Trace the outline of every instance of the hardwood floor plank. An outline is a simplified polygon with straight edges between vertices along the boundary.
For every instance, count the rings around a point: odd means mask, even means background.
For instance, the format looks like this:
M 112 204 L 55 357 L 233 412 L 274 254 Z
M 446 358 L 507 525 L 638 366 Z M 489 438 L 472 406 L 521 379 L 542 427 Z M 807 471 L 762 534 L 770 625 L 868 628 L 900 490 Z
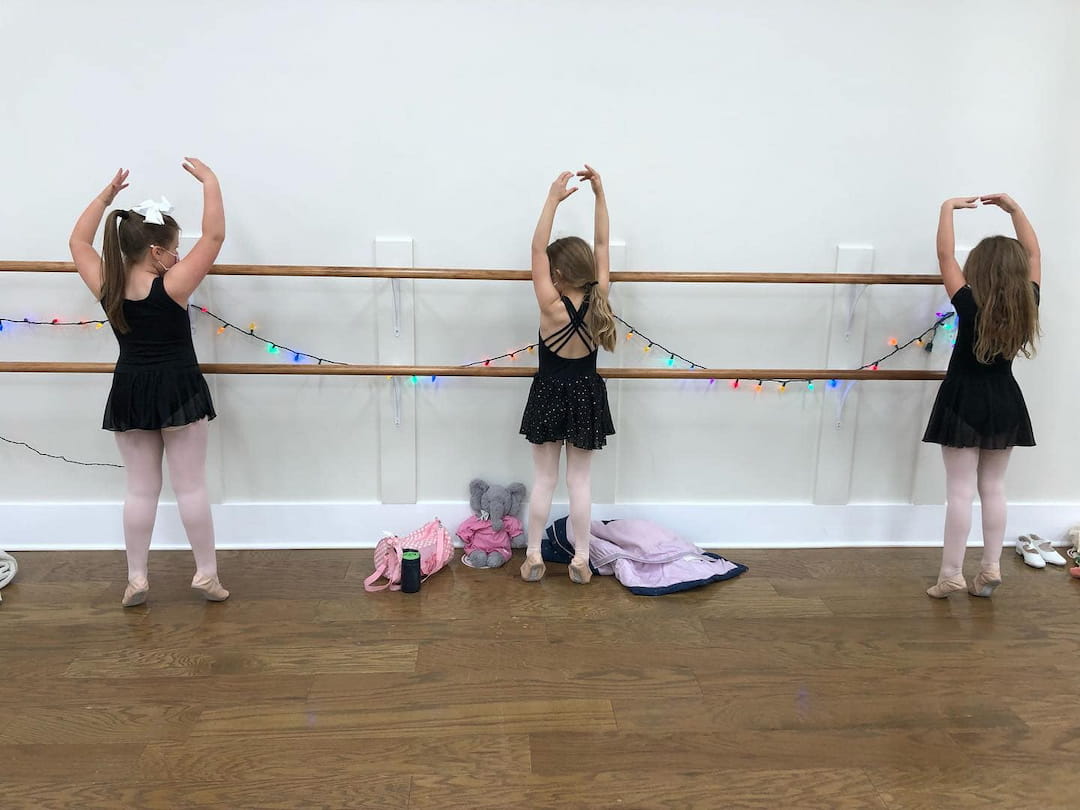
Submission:
M 584 731 L 535 733 L 531 736 L 533 773 L 550 776 L 618 771 L 656 774 L 658 779 L 668 772 L 707 772 L 722 767 L 733 769 L 798 769 L 871 768 L 894 763 L 899 755 L 912 764 L 959 764 L 970 761 L 955 740 L 943 730 L 842 729 L 805 731 L 797 729 L 754 730 L 725 728 L 711 732 L 688 732 L 612 733 Z
M 455 736 L 452 741 L 436 736 L 383 737 L 374 742 L 354 739 L 337 739 L 313 735 L 297 738 L 297 746 L 272 738 L 203 738 L 177 743 L 151 743 L 146 746 L 142 768 L 145 773 L 156 772 L 159 779 L 176 781 L 236 783 L 301 778 L 315 774 L 333 774 L 363 777 L 385 775 L 388 761 L 395 776 L 423 775 L 433 771 L 489 777 L 498 773 L 527 773 L 530 767 L 528 735 L 492 733 Z
M 52 780 L 78 782 L 108 781 L 113 782 L 125 781 L 137 773 L 146 745 L 142 742 L 108 742 L 97 741 L 86 743 L 41 742 L 37 743 L 0 743 L 0 762 L 3 768 L 3 786 L 0 790 L 0 804 L 4 804 L 7 785 L 17 782 L 36 782 Z
M 0 744 L 38 744 L 59 743 L 65 745 L 82 744 L 87 745 L 185 739 L 202 713 L 201 706 L 190 704 L 155 704 L 148 705 L 114 706 L 106 710 L 94 706 L 57 708 L 45 707 L 14 708 L 12 721 L 0 734 Z
M 328 774 L 322 776 L 289 779 L 279 778 L 261 782 L 229 783 L 187 783 L 179 782 L 75 783 L 60 781 L 15 784 L 4 789 L 4 810 L 116 810 L 120 808 L 137 808 L 141 810 L 288 810 L 403 810 L 407 807 L 411 783 L 408 777 L 384 776 L 347 776 Z
M 1048 772 L 1002 764 L 988 768 L 975 763 L 945 768 L 931 765 L 916 769 L 897 766 L 877 768 L 868 775 L 889 810 L 940 810 L 944 808 L 958 808 L 962 810 L 980 810 L 990 807 L 1006 810 L 1073 810 L 1077 805 L 1075 794 L 1065 788 L 1071 782 L 1074 787 L 1077 783 L 1075 777 L 1063 771 L 1057 776 Z
M 524 777 L 512 774 L 494 784 L 481 778 L 451 774 L 432 774 L 414 778 L 409 810 L 439 810 L 450 807 L 508 810 L 590 810 L 623 807 L 639 810 L 714 810 L 718 808 L 825 810 L 884 810 L 885 806 L 864 772 L 857 769 L 769 770 L 748 772 L 728 770 L 689 774 L 674 772 L 659 780 L 653 774 L 641 775 L 622 773 L 571 774 L 565 777 Z
M 531 698 L 516 700 L 493 700 L 452 705 L 379 708 L 362 699 L 351 705 L 340 701 L 325 709 L 307 704 L 251 705 L 205 711 L 192 731 L 192 739 L 236 737 L 257 734 L 262 737 L 294 737 L 335 736 L 341 739 L 395 738 L 413 736 L 432 736 L 449 737 L 487 733 L 531 733 L 537 731 L 583 727 L 615 731 L 615 721 L 610 701 L 550 698 Z
M 362 645 L 355 643 L 313 644 L 306 640 L 255 647 L 241 651 L 228 646 L 185 648 L 141 649 L 123 647 L 78 655 L 63 674 L 71 678 L 108 676 L 118 678 L 138 678 L 163 675 L 188 676 L 218 674 L 320 674 L 340 672 L 409 672 L 414 669 L 417 653 L 416 644 L 388 642 Z
M 299 674 L 281 674 L 271 675 L 257 673 L 225 675 L 144 677 L 83 677 L 23 678 L 16 680 L 0 680 L 0 706 L 43 707 L 97 706 L 193 702 L 206 707 L 229 706 L 248 701 L 254 694 L 267 701 L 288 700 L 306 700 L 315 676 Z

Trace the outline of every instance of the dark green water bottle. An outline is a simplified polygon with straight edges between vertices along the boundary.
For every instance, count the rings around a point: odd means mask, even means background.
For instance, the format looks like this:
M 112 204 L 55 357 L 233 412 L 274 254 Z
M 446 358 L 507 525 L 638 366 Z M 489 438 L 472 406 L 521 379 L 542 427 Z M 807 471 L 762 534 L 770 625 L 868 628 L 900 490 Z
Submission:
M 420 591 L 421 579 L 421 571 L 420 564 L 421 556 L 418 550 L 406 549 L 402 555 L 402 568 L 401 591 L 407 593 L 414 593 Z

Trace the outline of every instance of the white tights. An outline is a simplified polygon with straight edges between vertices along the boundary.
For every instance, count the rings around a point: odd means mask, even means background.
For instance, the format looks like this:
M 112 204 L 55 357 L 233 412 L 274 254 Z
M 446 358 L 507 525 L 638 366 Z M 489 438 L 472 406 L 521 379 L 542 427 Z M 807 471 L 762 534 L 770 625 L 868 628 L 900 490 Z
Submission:
M 197 578 L 211 578 L 217 576 L 217 569 L 214 534 L 206 482 L 205 467 L 208 438 L 208 420 L 204 419 L 179 428 L 160 431 L 132 430 L 115 433 L 116 441 L 126 469 L 126 489 L 123 518 L 129 581 L 142 583 L 147 581 L 149 548 L 162 484 L 162 457 L 164 453 L 168 463 L 170 478 L 183 524 L 195 558 Z
M 532 492 L 530 498 L 527 555 L 539 557 L 541 548 L 541 541 L 550 511 L 553 495 L 558 480 L 559 466 L 563 442 L 533 444 L 534 476 Z M 567 444 L 566 480 L 570 503 L 570 523 L 575 546 L 574 560 L 579 563 L 587 562 L 589 557 L 591 514 L 591 467 L 592 453 Z
M 944 532 L 944 545 L 939 580 L 961 575 L 965 550 L 972 521 L 972 504 L 977 490 L 981 503 L 983 541 L 982 570 L 998 571 L 1005 532 L 1007 507 L 1004 484 L 1005 476 L 1011 450 L 984 450 L 977 448 L 953 448 L 942 446 L 946 476 L 947 502 Z

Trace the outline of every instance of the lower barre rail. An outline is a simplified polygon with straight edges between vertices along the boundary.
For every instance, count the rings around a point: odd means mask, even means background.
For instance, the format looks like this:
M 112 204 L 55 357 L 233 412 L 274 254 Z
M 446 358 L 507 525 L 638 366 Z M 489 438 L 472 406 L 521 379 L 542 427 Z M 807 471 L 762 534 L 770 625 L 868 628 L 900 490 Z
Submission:
M 635 367 L 600 367 L 597 373 L 609 379 L 799 380 L 942 380 L 946 372 L 937 370 L 887 369 L 775 369 L 769 368 L 663 369 Z M 498 366 L 403 366 L 299 363 L 294 364 L 247 363 L 206 363 L 199 366 L 207 374 L 329 376 L 442 377 L 530 377 L 536 374 L 536 367 Z M 114 363 L 71 362 L 0 362 L 0 373 L 33 373 L 88 374 L 113 373 Z

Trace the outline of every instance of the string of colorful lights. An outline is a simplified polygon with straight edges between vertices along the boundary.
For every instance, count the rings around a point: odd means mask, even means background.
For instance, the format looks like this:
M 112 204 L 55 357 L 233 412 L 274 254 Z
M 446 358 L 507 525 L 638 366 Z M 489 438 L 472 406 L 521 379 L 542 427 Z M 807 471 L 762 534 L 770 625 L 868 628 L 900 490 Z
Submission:
M 318 364 L 349 365 L 345 363 L 293 348 L 282 342 L 269 339 L 258 333 L 256 323 L 252 320 L 246 329 L 199 305 L 189 307 L 217 322 L 216 334 L 221 335 L 231 330 L 262 343 L 270 354 L 286 353 L 292 355 L 293 362 L 313 361 Z M 876 370 L 881 364 L 913 344 L 919 345 L 927 352 L 932 351 L 939 330 L 951 331 L 954 327 L 955 312 L 938 312 L 934 323 L 920 334 L 902 343 L 895 338 L 889 338 L 890 351 L 877 359 L 859 366 L 859 370 Z M 660 356 L 667 355 L 666 365 L 673 368 L 679 361 L 691 369 L 707 369 L 647 335 L 620 317 L 615 315 L 617 321 L 627 329 L 625 340 L 639 339 L 644 353 L 649 354 L 655 351 Z M 57 316 L 48 320 L 0 318 L 0 332 L 4 332 L 4 324 L 50 327 L 93 327 L 99 331 L 108 321 L 103 319 L 63 320 Z M 533 343 L 512 351 L 464 364 L 463 367 L 488 366 L 501 360 L 515 361 L 518 354 L 533 354 L 539 344 Z M 79 461 L 41 451 L 24 442 L 13 440 L 0 436 L 0 440 L 10 444 L 26 447 L 41 456 L 83 466 L 122 467 L 115 464 Z M 779 392 L 784 392 L 790 384 L 805 382 L 805 390 L 812 393 L 815 389 L 815 381 L 771 378 L 756 379 L 753 389 L 757 394 L 762 391 L 766 383 L 777 384 Z M 730 381 L 731 389 L 739 389 L 742 381 L 738 379 Z M 827 380 L 828 387 L 836 388 L 838 380 Z M 412 375 L 409 381 L 416 385 L 421 381 Z M 437 376 L 432 376 L 432 382 L 437 381 Z M 710 387 L 716 380 L 709 380 Z

